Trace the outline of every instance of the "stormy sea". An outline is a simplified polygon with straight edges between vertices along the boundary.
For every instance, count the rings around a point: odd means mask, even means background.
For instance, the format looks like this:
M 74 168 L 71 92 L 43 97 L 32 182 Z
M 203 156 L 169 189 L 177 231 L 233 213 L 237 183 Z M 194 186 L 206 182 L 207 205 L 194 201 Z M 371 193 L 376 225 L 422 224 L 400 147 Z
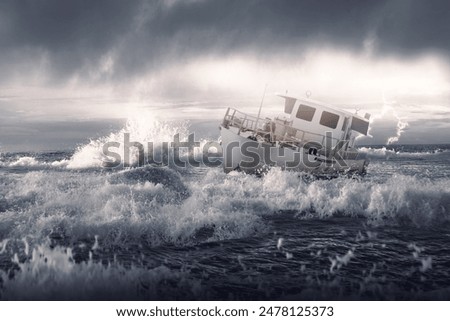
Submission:
M 450 300 L 450 145 L 399 145 L 358 147 L 371 158 L 366 176 L 345 176 L 329 179 L 285 171 L 275 168 L 260 176 L 236 172 L 225 174 L 221 167 L 156 167 L 151 165 L 111 168 L 102 167 L 102 144 L 111 140 L 122 141 L 125 131 L 137 140 L 154 142 L 169 141 L 175 132 L 189 132 L 189 125 L 155 122 L 147 127 L 130 122 L 121 130 L 70 151 L 0 153 L 0 300 L 405 300 Z M 208 137 L 199 137 L 202 142 L 214 137 Z

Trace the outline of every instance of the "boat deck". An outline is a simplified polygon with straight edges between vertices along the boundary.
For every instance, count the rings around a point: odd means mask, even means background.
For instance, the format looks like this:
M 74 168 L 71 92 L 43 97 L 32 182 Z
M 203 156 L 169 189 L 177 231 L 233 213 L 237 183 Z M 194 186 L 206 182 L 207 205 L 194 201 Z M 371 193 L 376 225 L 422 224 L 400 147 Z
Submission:
M 225 128 L 234 127 L 238 129 L 238 134 L 241 135 L 247 132 L 251 132 L 253 137 L 273 144 L 277 143 L 284 146 L 295 148 L 303 147 L 307 143 L 311 144 L 313 143 L 320 144 L 320 146 L 329 146 L 333 148 L 339 145 L 343 141 L 339 139 L 329 136 L 306 131 L 291 126 L 291 122 L 278 118 L 271 119 L 269 118 L 258 118 L 254 116 L 243 113 L 233 108 L 228 108 L 223 120 L 222 124 Z

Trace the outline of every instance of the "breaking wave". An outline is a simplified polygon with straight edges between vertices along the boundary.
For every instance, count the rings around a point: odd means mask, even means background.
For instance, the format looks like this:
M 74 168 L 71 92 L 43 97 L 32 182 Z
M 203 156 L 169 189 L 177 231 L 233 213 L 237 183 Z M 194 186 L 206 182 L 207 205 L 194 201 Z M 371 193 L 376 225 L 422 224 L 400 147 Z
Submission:
M 368 222 L 375 224 L 398 223 L 407 222 L 422 226 L 444 221 L 448 221 L 450 210 L 450 179 L 433 180 L 400 175 L 395 175 L 382 183 L 378 183 L 371 180 L 340 178 L 329 180 L 320 180 L 312 179 L 306 175 L 282 171 L 278 169 L 273 169 L 261 179 L 248 175 L 240 174 L 230 177 L 216 171 L 210 171 L 203 182 L 203 191 L 213 194 L 216 200 L 231 203 L 235 206 L 239 206 L 243 210 L 267 213 L 274 213 L 278 211 L 289 210 L 297 212 L 301 218 L 325 218 L 337 215 L 358 216 L 367 218 Z
M 65 239 L 74 240 L 91 237 L 96 234 L 103 243 L 118 244 L 131 239 L 139 240 L 144 239 L 153 244 L 167 243 L 184 244 L 195 239 L 198 232 L 206 228 L 212 228 L 209 239 L 221 239 L 248 235 L 258 227 L 258 216 L 253 213 L 241 212 L 231 204 L 221 204 L 221 200 L 214 199 L 207 189 L 184 182 L 178 173 L 170 169 L 146 167 L 127 170 L 111 174 L 93 175 L 89 173 L 54 172 L 51 176 L 44 172 L 32 172 L 25 174 L 21 180 L 6 182 L 9 189 L 0 201 L 2 213 L 0 215 L 0 237 L 19 238 L 29 235 L 38 240 L 57 235 Z
M 352 216 L 363 217 L 371 224 L 413 224 L 419 226 L 428 226 L 448 221 L 450 210 L 450 179 L 433 180 L 409 176 L 395 175 L 382 184 L 371 180 L 340 178 L 329 180 L 315 180 L 306 175 L 273 169 L 261 178 L 241 173 L 224 174 L 220 169 L 206 169 L 202 177 L 186 178 L 170 168 L 148 167 L 94 175 L 89 172 L 56 171 L 49 175 L 46 171 L 29 172 L 20 179 L 3 181 L 5 193 L 0 199 L 0 238 L 11 238 L 20 239 L 29 235 L 38 242 L 54 236 L 72 241 L 97 236 L 102 244 L 121 244 L 126 241 L 143 239 L 154 245 L 166 243 L 181 244 L 246 237 L 264 230 L 263 218 L 274 215 L 283 215 L 283 211 L 294 211 L 299 219 L 321 219 L 336 216 Z
M 194 271 L 202 267 L 203 250 L 191 261 L 180 259 L 183 252 L 188 256 L 192 248 L 207 248 L 218 241 L 222 244 L 235 244 L 251 242 L 256 239 L 275 237 L 273 247 L 277 251 L 270 264 L 276 268 L 281 260 L 297 262 L 294 268 L 303 273 L 306 284 L 299 285 L 295 299 L 327 298 L 348 283 L 348 279 L 339 280 L 340 273 L 349 270 L 352 277 L 361 271 L 358 260 L 365 254 L 361 247 L 377 240 L 376 233 L 366 230 L 356 236 L 357 246 L 339 247 L 336 251 L 320 247 L 311 254 L 320 261 L 320 268 L 329 282 L 317 280 L 305 272 L 304 258 L 296 258 L 313 249 L 293 251 L 286 236 L 267 236 L 277 221 L 295 220 L 302 224 L 319 226 L 334 221 L 360 222 L 369 229 L 398 226 L 402 230 L 417 227 L 430 230 L 447 224 L 450 219 L 450 179 L 446 175 L 424 177 L 413 171 L 411 175 L 400 175 L 397 170 L 391 177 L 378 177 L 387 162 L 374 160 L 373 175 L 356 178 L 340 177 L 329 180 L 273 168 L 261 177 L 238 172 L 224 173 L 221 168 L 203 168 L 180 172 L 174 168 L 149 166 L 114 170 L 99 170 L 98 147 L 107 137 L 79 149 L 72 157 L 49 162 L 41 157 L 21 156 L 0 160 L 8 167 L 38 169 L 0 176 L 0 229 L 0 299 L 157 299 L 216 298 L 224 298 Z M 424 276 L 435 271 L 438 264 L 422 247 L 411 244 L 413 271 Z M 380 287 L 386 274 L 378 277 L 375 271 L 364 276 L 370 281 L 360 283 L 358 278 L 352 279 L 354 288 L 367 291 L 383 299 L 387 293 Z M 262 299 L 273 296 L 264 285 L 269 281 L 247 278 L 251 292 L 243 294 L 243 298 L 254 297 L 254 287 L 258 287 Z M 180 255 L 166 263 L 165 259 L 152 261 L 153 254 L 165 253 Z M 446 157 L 447 149 L 434 152 L 408 152 L 417 155 L 436 155 Z M 246 270 L 246 258 L 237 255 L 239 266 Z M 209 268 L 213 270 L 222 264 L 211 260 Z M 367 149 L 375 154 L 388 152 L 382 149 Z M 235 260 L 233 252 L 227 254 L 223 260 Z M 448 298 L 448 291 L 431 296 Z M 351 291 L 350 298 L 358 298 L 359 292 Z M 308 238 L 309 246 L 315 247 L 313 239 Z M 393 157 L 403 157 L 405 151 L 401 151 Z M 174 129 L 170 127 L 165 135 L 170 135 Z M 124 252 L 133 258 L 120 257 Z M 391 255 L 381 250 L 380 256 Z M 250 259 L 259 262 L 256 254 Z M 146 257 L 140 261 L 141 250 Z
M 17 267 L 13 277 L 9 277 L 5 272 L 0 270 L 0 299 L 5 298 L 9 300 L 94 300 L 98 299 L 107 300 L 119 300 L 125 297 L 130 300 L 145 299 L 161 300 L 168 299 L 173 300 L 177 297 L 195 296 L 199 294 L 196 285 L 196 281 L 189 278 L 188 273 L 181 271 L 174 271 L 164 266 L 152 268 L 134 266 L 128 267 L 114 261 L 103 264 L 92 259 L 92 255 L 87 261 L 76 263 L 71 248 L 59 247 L 51 248 L 47 245 L 37 245 L 27 259 L 20 261 L 16 253 L 14 260 Z M 159 286 L 162 282 L 165 286 Z
M 93 140 L 88 144 L 79 148 L 69 161 L 65 162 L 68 169 L 73 169 L 95 167 L 101 167 L 104 162 L 111 161 L 103 153 L 103 147 L 105 143 L 112 142 L 117 142 L 123 145 L 125 134 L 130 134 L 130 141 L 142 143 L 145 147 L 150 142 L 157 146 L 163 142 L 172 142 L 174 134 L 179 134 L 182 139 L 188 136 L 188 124 L 185 122 L 179 122 L 179 123 L 160 121 L 151 114 L 140 114 L 139 117 L 133 117 L 128 119 L 124 128 L 117 132 L 112 133 L 108 136 Z M 137 149 L 131 149 L 130 164 L 136 163 L 138 159 Z M 116 150 L 123 161 L 124 158 L 123 147 Z
M 447 170 L 449 149 L 430 146 L 413 148 L 381 147 L 363 147 L 359 149 L 374 159 L 367 176 L 354 178 L 319 179 L 303 173 L 288 172 L 275 167 L 260 177 L 239 172 L 224 173 L 221 168 L 196 168 L 181 170 L 171 166 L 104 169 L 101 164 L 107 160 L 101 150 L 105 143 L 115 141 L 123 144 L 125 134 L 129 132 L 131 141 L 160 143 L 172 141 L 173 135 L 178 134 L 185 140 L 189 131 L 186 123 L 175 124 L 158 121 L 150 116 L 129 120 L 123 129 L 79 147 L 74 153 L 61 153 L 52 156 L 36 154 L 0 155 L 0 165 L 6 169 L 0 173 L 0 277 L 0 299 L 160 299 L 211 298 L 209 285 L 202 284 L 198 274 L 203 272 L 203 249 L 191 260 L 179 259 L 183 255 L 190 256 L 192 248 L 206 248 L 219 241 L 227 253 L 221 259 L 228 261 L 236 258 L 241 269 L 246 270 L 245 258 L 226 245 L 244 243 L 243 251 L 249 251 L 249 243 L 262 238 L 264 244 L 247 260 L 257 262 L 258 268 L 268 268 L 259 256 L 272 240 L 275 253 L 270 253 L 268 276 L 272 279 L 272 266 L 277 269 L 281 260 L 290 261 L 283 266 L 293 276 L 311 269 L 309 277 L 305 275 L 306 284 L 301 284 L 304 299 L 325 298 L 337 288 L 346 288 L 348 279 L 339 284 L 340 271 L 356 267 L 349 272 L 353 277 L 359 273 L 363 246 L 376 241 L 376 233 L 368 230 L 349 236 L 334 250 L 332 245 L 318 246 L 310 235 L 306 247 L 296 251 L 289 246 L 298 235 L 272 235 L 272 226 L 285 219 L 289 222 L 323 227 L 323 223 L 337 221 L 337 228 L 348 234 L 345 226 L 338 225 L 343 221 L 357 222 L 369 229 L 398 226 L 402 231 L 416 226 L 431 231 L 450 222 L 450 181 Z M 408 256 L 413 249 L 413 272 L 425 277 L 438 266 L 434 256 L 409 240 Z M 256 286 L 260 292 L 267 292 L 267 278 L 259 280 L 249 272 L 248 277 L 240 282 L 251 284 L 248 297 L 253 297 Z M 377 275 L 375 266 L 363 277 L 369 280 L 362 283 L 355 277 L 355 288 L 366 290 Z M 303 263 L 308 251 L 319 261 L 316 271 Z M 179 255 L 171 263 L 151 257 L 164 252 Z M 223 270 L 224 262 L 212 260 L 207 264 L 211 273 Z M 375 284 L 373 291 L 383 298 L 384 290 L 378 286 L 384 283 L 385 272 Z M 323 270 L 327 283 L 315 278 Z M 384 258 L 379 258 L 377 268 L 383 269 Z M 357 245 L 350 246 L 348 241 L 356 236 Z M 137 161 L 137 154 L 132 154 L 130 163 Z M 219 275 L 217 288 L 221 288 L 222 280 Z M 380 257 L 388 254 L 380 250 Z M 297 259 L 297 265 L 288 265 Z
M 391 149 L 386 147 L 377 148 L 373 147 L 362 147 L 358 148 L 359 151 L 367 154 L 371 158 L 381 158 L 385 159 L 394 158 L 402 158 L 409 157 L 414 158 L 440 155 L 444 154 L 448 154 L 450 151 L 446 149 L 437 148 L 419 151 L 407 151 Z

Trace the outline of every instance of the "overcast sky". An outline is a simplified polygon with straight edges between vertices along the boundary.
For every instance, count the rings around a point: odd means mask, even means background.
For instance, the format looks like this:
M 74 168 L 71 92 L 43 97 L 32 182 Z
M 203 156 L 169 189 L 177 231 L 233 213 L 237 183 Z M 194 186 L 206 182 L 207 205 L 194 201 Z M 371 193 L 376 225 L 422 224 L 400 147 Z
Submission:
M 151 109 L 161 118 L 180 117 L 190 119 L 222 117 L 224 107 L 230 104 L 249 110 L 258 105 L 264 88 L 267 83 L 267 111 L 274 112 L 281 102 L 271 97 L 276 91 L 303 94 L 309 90 L 314 98 L 351 109 L 360 108 L 368 110 L 374 117 L 372 134 L 379 136 L 372 143 L 385 142 L 399 127 L 405 127 L 398 143 L 450 143 L 450 41 L 450 2 L 445 0 L 351 1 L 340 0 L 248 1 L 167 0 L 163 1 L 79 1 L 47 1 L 1 0 L 0 9 L 0 150 L 29 149 L 39 141 L 39 149 L 70 148 L 84 136 L 88 139 L 117 125 L 118 120 L 137 115 L 144 109 Z

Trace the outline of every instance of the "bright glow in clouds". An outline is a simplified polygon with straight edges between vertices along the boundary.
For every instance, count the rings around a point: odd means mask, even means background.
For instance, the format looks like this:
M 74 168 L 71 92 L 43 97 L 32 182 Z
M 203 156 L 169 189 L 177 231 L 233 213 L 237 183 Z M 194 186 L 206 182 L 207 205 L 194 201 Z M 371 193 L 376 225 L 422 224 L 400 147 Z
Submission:
M 358 54 L 328 49 L 312 49 L 307 52 L 300 51 L 286 55 L 274 55 L 269 59 L 247 55 L 236 55 L 225 57 L 205 56 L 185 62 L 164 66 L 123 82 L 113 82 L 110 78 L 102 79 L 102 75 L 113 75 L 115 63 L 113 54 L 107 54 L 88 73 L 91 79 L 82 79 L 76 74 L 63 85 L 48 85 L 45 80 L 45 63 L 41 60 L 36 70 L 31 70 L 33 83 L 29 83 L 29 78 L 16 81 L 6 88 L 1 88 L 1 95 L 11 95 L 32 99 L 36 98 L 101 99 L 116 103 L 123 103 L 135 106 L 159 104 L 183 100 L 208 100 L 223 99 L 238 100 L 251 97 L 258 101 L 267 82 L 269 92 L 284 92 L 304 94 L 308 89 L 313 93 L 313 98 L 331 103 L 342 103 L 381 102 L 383 92 L 387 99 L 414 98 L 440 99 L 449 97 L 450 91 L 450 68 L 444 59 L 431 55 L 411 59 L 389 58 L 376 58 L 364 53 Z M 110 110 L 115 116 L 117 111 Z
M 333 50 L 312 50 L 303 55 L 293 56 L 279 56 L 270 60 L 258 59 L 248 56 L 234 56 L 218 59 L 214 57 L 203 57 L 185 64 L 171 66 L 151 76 L 149 81 L 140 81 L 144 86 L 137 89 L 141 93 L 145 93 L 150 97 L 155 97 L 154 93 L 162 93 L 170 97 L 170 92 L 191 98 L 216 102 L 220 105 L 232 104 L 251 112 L 256 113 L 264 86 L 268 83 L 268 93 L 278 92 L 304 96 L 307 89 L 311 91 L 314 99 L 337 104 L 352 111 L 356 108 L 366 110 L 372 114 L 371 133 L 376 140 L 370 142 L 391 144 L 398 142 L 403 132 L 409 129 L 408 123 L 422 119 L 444 120 L 450 116 L 450 107 L 448 103 L 450 95 L 449 67 L 441 57 L 431 55 L 401 60 L 397 58 L 375 58 L 367 53 L 357 54 Z M 266 97 L 264 109 L 266 116 L 281 112 L 281 99 Z M 177 115 L 182 118 L 211 117 L 213 113 L 199 111 L 197 105 L 190 108 L 185 108 Z M 429 137 L 422 137 L 423 142 L 432 140 L 432 130 Z M 146 94 L 138 96 L 145 100 Z M 223 115 L 217 111 L 219 118 Z
M 211 91 L 224 92 L 231 91 L 236 94 L 247 94 L 259 96 L 266 82 L 273 90 L 280 91 L 288 90 L 294 92 L 310 90 L 316 95 L 322 97 L 327 97 L 347 102 L 355 98 L 359 100 L 381 100 L 380 94 L 384 92 L 389 98 L 400 96 L 435 96 L 449 93 L 450 89 L 448 66 L 439 57 L 429 56 L 408 60 L 403 60 L 391 58 L 377 59 L 364 55 L 356 55 L 341 51 L 325 50 L 312 50 L 307 53 L 289 57 L 283 56 L 274 58 L 268 61 L 263 59 L 256 60 L 251 57 L 235 56 L 218 60 L 213 57 L 209 58 L 202 58 L 181 66 L 175 66 L 168 70 L 164 70 L 163 79 L 165 83 L 179 73 L 200 91 Z
M 16 112 L 20 109 L 20 117 L 31 120 L 41 117 L 47 119 L 127 118 L 131 115 L 136 115 L 148 108 L 165 120 L 171 119 L 222 118 L 224 106 L 233 105 L 249 112 L 256 112 L 264 87 L 269 84 L 263 112 L 270 115 L 281 112 L 282 101 L 278 98 L 273 98 L 271 94 L 277 92 L 303 96 L 307 90 L 311 91 L 313 99 L 339 105 L 350 110 L 360 108 L 372 114 L 371 134 L 375 137 L 384 137 L 378 143 L 396 143 L 408 124 L 423 119 L 438 121 L 444 130 L 450 133 L 450 127 L 445 120 L 450 118 L 450 68 L 447 61 L 436 55 L 431 54 L 409 59 L 373 56 L 368 49 L 360 53 L 329 49 L 311 49 L 306 52 L 290 48 L 289 52 L 255 57 L 249 54 L 222 56 L 207 55 L 142 72 L 139 76 L 130 76 L 125 83 L 113 79 L 117 64 L 113 51 L 104 55 L 97 65 L 91 66 L 87 76 L 74 75 L 64 84 L 52 84 L 47 81 L 48 65 L 45 56 L 41 55 L 35 69 L 30 70 L 31 78 L 14 80 L 11 84 L 0 88 L 0 105 L 3 109 L 10 108 Z M 423 127 L 421 131 L 430 134 L 422 141 L 433 141 L 433 123 L 429 130 Z M 392 103 L 383 103 L 383 95 Z
M 393 144 L 398 142 L 402 134 L 409 126 L 408 122 L 400 118 L 397 113 L 393 106 L 394 102 L 391 103 L 384 101 L 381 112 L 380 114 L 376 114 L 371 120 L 369 131 L 369 135 L 372 137 L 378 137 L 379 141 L 383 141 L 383 137 L 387 137 L 383 144 Z

